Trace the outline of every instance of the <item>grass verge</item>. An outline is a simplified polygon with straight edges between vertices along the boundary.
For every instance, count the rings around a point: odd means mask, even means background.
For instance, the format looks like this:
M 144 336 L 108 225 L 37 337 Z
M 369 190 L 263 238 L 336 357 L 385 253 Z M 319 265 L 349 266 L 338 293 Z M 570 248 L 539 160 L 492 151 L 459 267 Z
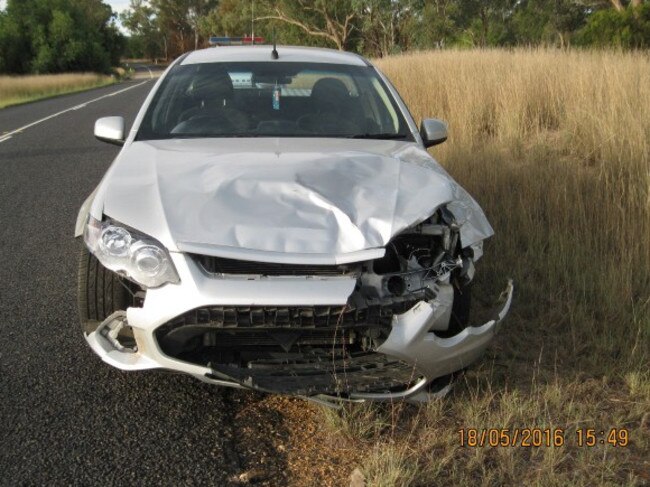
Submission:
M 485 297 L 497 293 L 508 276 L 514 277 L 516 294 L 511 313 L 485 358 L 466 372 L 447 399 L 419 407 L 399 404 L 350 406 L 342 412 L 322 412 L 330 429 L 354 442 L 363 453 L 362 468 L 368 485 L 643 485 L 650 483 L 650 108 L 650 59 L 646 53 L 535 50 L 433 51 L 386 58 L 377 64 L 392 79 L 417 119 L 433 115 L 450 122 L 450 141 L 432 151 L 455 178 L 477 198 L 497 232 L 477 267 L 476 294 Z M 459 430 L 467 429 L 561 428 L 564 432 L 563 446 L 518 447 L 462 447 Z M 611 428 L 629 430 L 628 446 L 612 446 L 605 441 Z M 579 446 L 577 431 L 592 428 L 598 437 L 594 446 Z
M 24 103 L 59 95 L 73 93 L 114 83 L 116 78 L 109 76 L 91 73 L 70 73 L 68 74 L 14 76 L 0 76 L 0 108 Z

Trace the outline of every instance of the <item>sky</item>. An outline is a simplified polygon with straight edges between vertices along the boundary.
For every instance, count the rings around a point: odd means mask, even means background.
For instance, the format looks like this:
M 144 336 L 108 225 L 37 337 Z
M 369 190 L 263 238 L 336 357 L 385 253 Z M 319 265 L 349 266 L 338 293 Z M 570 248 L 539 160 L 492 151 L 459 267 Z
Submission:
M 109 4 L 115 12 L 119 13 L 126 9 L 130 3 L 130 0 L 104 0 L 104 2 Z M 121 24 L 119 20 L 119 16 L 118 15 L 117 23 L 121 31 L 125 34 L 128 34 L 124 28 Z
M 107 3 L 112 6 L 113 10 L 119 13 L 120 12 L 128 7 L 129 3 L 130 3 L 129 0 L 104 0 L 106 4 Z

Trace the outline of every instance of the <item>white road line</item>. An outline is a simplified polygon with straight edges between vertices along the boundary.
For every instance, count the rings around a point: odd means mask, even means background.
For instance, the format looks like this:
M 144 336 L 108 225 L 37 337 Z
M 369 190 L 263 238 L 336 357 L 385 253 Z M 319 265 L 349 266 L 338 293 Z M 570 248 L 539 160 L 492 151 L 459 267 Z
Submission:
M 66 109 L 43 118 L 6 133 L 0 136 L 0 143 L 9 139 L 14 135 L 34 126 L 61 115 L 68 112 L 81 109 L 90 104 L 106 98 L 114 96 L 143 85 L 149 82 L 149 80 L 137 84 L 99 97 L 75 106 Z
M 149 73 L 150 75 L 150 79 L 154 79 L 154 76 L 152 71 L 149 67 L 148 65 L 143 65 L 139 64 L 141 65 L 135 65 L 136 68 L 142 68 L 146 69 Z

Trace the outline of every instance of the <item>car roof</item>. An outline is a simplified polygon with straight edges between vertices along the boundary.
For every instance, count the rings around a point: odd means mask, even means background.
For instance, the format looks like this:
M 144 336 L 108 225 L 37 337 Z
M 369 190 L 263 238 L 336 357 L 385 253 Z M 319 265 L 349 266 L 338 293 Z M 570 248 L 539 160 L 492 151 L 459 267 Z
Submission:
M 181 65 L 222 62 L 274 62 L 271 56 L 273 47 L 268 45 L 259 45 L 257 46 L 226 46 L 209 48 L 190 52 L 182 61 Z M 369 65 L 368 61 L 357 54 L 329 49 L 288 46 L 277 46 L 277 51 L 279 55 L 278 61 L 284 62 L 340 64 L 362 66 Z

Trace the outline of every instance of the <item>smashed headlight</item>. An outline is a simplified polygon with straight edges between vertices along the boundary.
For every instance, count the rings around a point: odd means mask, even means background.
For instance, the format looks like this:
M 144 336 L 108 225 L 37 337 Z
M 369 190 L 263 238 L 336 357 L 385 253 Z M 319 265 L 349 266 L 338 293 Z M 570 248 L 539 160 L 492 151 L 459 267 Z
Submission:
M 364 271 L 360 277 L 357 295 L 361 296 L 368 306 L 379 303 L 385 306 L 388 302 L 394 307 L 403 306 L 404 310 L 410 309 L 417 301 L 434 302 L 438 310 L 437 317 L 431 326 L 431 330 L 449 332 L 463 329 L 469 318 L 469 291 L 468 287 L 474 276 L 474 261 L 472 248 L 463 249 L 460 240 L 460 225 L 453 214 L 446 206 L 442 206 L 429 218 L 395 236 L 387 246 L 385 255 L 381 258 L 366 263 Z
M 90 252 L 94 254 L 105 268 L 126 276 L 146 288 L 155 288 L 167 283 L 178 283 L 180 280 L 169 254 L 162 244 L 153 238 L 126 227 L 116 222 L 108 221 L 100 222 L 90 215 L 84 231 L 84 240 Z
M 446 206 L 442 206 L 429 218 L 419 224 L 407 229 L 393 238 L 387 246 L 385 256 L 374 261 L 372 266 L 375 273 L 386 277 L 388 289 L 395 295 L 402 294 L 391 290 L 404 292 L 404 286 L 398 283 L 396 276 L 406 279 L 417 274 L 422 274 L 423 279 L 444 280 L 453 271 L 460 269 L 472 262 L 472 254 L 460 247 L 460 225 L 455 217 Z M 408 284 L 405 289 L 413 289 Z

